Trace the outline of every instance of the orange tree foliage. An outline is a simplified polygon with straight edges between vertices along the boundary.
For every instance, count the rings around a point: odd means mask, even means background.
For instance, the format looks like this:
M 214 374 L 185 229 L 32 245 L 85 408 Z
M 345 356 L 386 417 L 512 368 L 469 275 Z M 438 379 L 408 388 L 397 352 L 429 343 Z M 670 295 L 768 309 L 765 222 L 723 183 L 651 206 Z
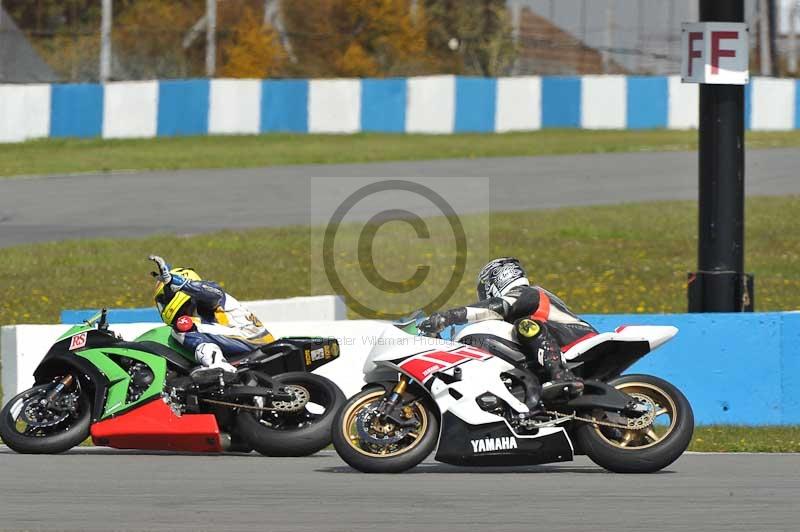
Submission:
M 204 13 L 204 5 L 192 0 L 137 0 L 128 4 L 115 18 L 112 32 L 115 75 L 123 78 L 134 79 L 143 79 L 163 77 L 186 77 L 201 74 L 204 49 L 204 38 L 196 39 L 191 47 L 184 49 L 182 42 L 187 32 Z
M 223 63 L 218 72 L 219 76 L 238 78 L 262 78 L 273 77 L 279 74 L 285 62 L 286 55 L 276 32 L 269 26 L 264 24 L 254 10 L 248 7 L 243 12 L 238 22 L 232 27 L 232 36 L 221 45 Z
M 282 0 L 281 15 L 289 42 L 293 61 L 289 70 L 291 74 L 322 77 L 369 77 L 418 73 L 430 68 L 426 52 L 426 18 L 420 1 L 414 10 L 412 0 Z

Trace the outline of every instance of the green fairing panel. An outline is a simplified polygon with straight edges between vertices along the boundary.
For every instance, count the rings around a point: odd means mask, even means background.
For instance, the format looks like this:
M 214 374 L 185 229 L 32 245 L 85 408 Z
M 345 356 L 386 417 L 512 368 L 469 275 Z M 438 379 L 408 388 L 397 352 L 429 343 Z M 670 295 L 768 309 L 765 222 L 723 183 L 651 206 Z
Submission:
M 84 325 L 76 325 L 72 327 L 59 337 L 57 341 L 60 341 L 73 336 L 82 332 L 94 330 L 94 326 Z
M 166 361 L 159 356 L 131 349 L 113 348 L 101 348 L 76 352 L 75 354 L 89 361 L 105 375 L 109 382 L 103 419 L 111 416 L 134 405 L 141 403 L 161 394 L 166 376 Z M 116 363 L 113 359 L 113 355 L 123 356 L 143 362 L 153 371 L 154 379 L 152 383 L 139 399 L 130 403 L 126 403 L 127 393 L 131 378 L 127 371 Z
M 148 331 L 134 340 L 138 342 L 147 341 L 154 342 L 168 347 L 174 351 L 180 354 L 192 363 L 196 362 L 193 352 L 185 348 L 174 339 L 171 334 L 171 328 L 168 326 L 161 326 Z

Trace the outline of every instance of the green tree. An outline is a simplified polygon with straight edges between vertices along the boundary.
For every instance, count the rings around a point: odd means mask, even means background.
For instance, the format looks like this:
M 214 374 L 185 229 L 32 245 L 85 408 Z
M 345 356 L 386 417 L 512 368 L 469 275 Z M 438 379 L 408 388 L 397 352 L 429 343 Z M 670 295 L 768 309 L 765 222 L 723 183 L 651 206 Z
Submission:
M 512 31 L 511 17 L 504 0 L 425 0 L 429 28 L 428 35 L 429 50 L 435 55 L 445 70 L 452 73 L 485 76 L 496 76 L 508 74 L 513 65 L 517 53 Z

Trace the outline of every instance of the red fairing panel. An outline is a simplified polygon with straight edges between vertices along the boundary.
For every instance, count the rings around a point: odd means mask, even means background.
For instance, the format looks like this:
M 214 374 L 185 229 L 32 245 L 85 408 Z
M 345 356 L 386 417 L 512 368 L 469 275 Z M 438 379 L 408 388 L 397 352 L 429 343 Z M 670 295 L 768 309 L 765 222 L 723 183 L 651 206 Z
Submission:
M 215 417 L 210 414 L 185 414 L 178 417 L 166 403 L 157 399 L 119 416 L 96 423 L 91 427 L 91 435 L 94 445 L 125 449 L 160 450 L 198 452 L 222 452 L 219 429 Z
M 427 352 L 416 355 L 406 360 L 399 364 L 399 368 L 404 372 L 419 382 L 424 383 L 433 373 L 451 368 L 469 360 L 485 360 L 493 356 L 489 353 L 473 347 L 463 347 L 456 350 L 447 352 L 443 351 L 439 351 Z

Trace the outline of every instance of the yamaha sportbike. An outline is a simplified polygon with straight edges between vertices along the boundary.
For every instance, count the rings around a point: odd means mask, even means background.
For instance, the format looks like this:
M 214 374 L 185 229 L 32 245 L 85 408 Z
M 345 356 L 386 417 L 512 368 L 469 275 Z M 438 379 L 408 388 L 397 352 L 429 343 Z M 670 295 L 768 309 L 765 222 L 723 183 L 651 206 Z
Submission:
M 565 351 L 564 357 L 574 373 L 585 380 L 585 392 L 576 398 L 542 397 L 545 414 L 530 416 L 525 405 L 526 394 L 537 393 L 528 373 L 518 370 L 527 360 L 514 336 L 513 327 L 498 315 L 491 319 L 471 324 L 454 333 L 451 341 L 417 335 L 422 316 L 387 327 L 376 341 L 364 365 L 366 388 L 347 402 L 334 423 L 333 443 L 339 455 L 351 466 L 363 472 L 400 472 L 414 467 L 436 449 L 436 461 L 465 466 L 522 465 L 569 461 L 577 454 L 585 454 L 598 465 L 615 472 L 632 473 L 656 472 L 674 462 L 689 446 L 694 427 L 693 411 L 687 399 L 677 388 L 662 379 L 642 374 L 620 375 L 637 360 L 669 340 L 678 332 L 674 326 L 629 326 L 584 338 Z M 467 344 L 470 339 L 481 338 L 481 349 Z
M 312 454 L 330 444 L 332 421 L 346 398 L 333 381 L 309 372 L 339 357 L 339 345 L 333 338 L 284 338 L 228 361 L 238 369 L 235 374 L 212 368 L 197 372 L 193 354 L 173 339 L 169 326 L 156 327 L 129 343 L 108 329 L 105 310 L 81 325 L 73 326 L 56 341 L 34 372 L 35 386 L 13 397 L 0 412 L 0 437 L 11 449 L 23 453 L 61 453 L 91 437 L 94 445 L 130 449 L 212 452 L 254 450 L 270 456 L 300 456 Z

